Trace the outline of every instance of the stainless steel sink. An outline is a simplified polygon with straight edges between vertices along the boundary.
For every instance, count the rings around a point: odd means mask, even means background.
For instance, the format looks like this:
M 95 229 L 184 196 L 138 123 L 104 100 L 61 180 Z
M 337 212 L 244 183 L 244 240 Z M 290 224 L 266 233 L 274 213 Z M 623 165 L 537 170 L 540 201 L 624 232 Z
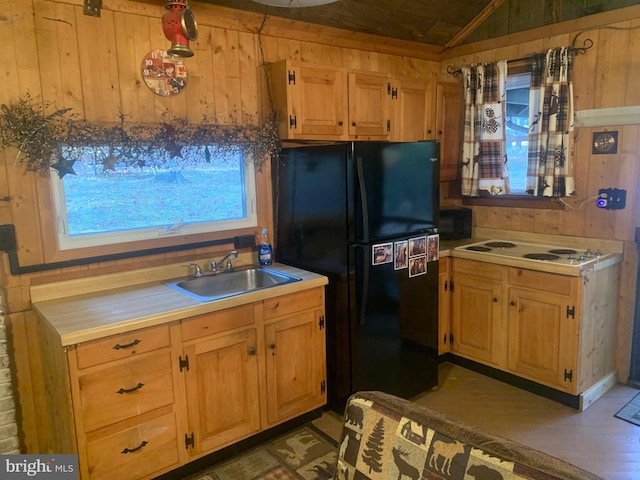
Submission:
M 170 287 L 181 293 L 203 302 L 215 300 L 276 286 L 300 281 L 300 278 L 262 267 L 250 267 L 252 268 L 239 269 L 229 272 L 223 272 L 213 275 L 204 276 L 196 278 L 182 279 L 176 281 L 164 282 Z

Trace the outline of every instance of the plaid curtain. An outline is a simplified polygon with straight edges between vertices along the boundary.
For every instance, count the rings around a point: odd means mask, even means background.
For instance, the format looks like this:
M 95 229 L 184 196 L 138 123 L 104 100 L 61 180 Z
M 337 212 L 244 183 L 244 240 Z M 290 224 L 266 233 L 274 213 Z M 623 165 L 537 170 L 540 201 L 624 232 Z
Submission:
M 550 49 L 546 54 L 532 55 L 530 96 L 529 141 L 526 192 L 535 196 L 556 197 L 575 195 L 574 187 L 573 168 L 571 157 L 570 133 L 573 129 L 573 95 L 572 72 L 572 56 L 568 48 Z
M 479 196 L 481 190 L 493 195 L 509 193 L 509 188 L 505 139 L 506 95 L 507 61 L 462 67 L 465 95 L 465 116 L 462 171 L 462 194 L 466 196 Z

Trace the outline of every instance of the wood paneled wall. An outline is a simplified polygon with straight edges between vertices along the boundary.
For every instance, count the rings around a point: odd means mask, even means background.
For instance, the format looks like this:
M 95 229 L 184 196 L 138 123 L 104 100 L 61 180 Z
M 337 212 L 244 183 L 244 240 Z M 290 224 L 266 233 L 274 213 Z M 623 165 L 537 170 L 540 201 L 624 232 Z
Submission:
M 199 25 L 199 39 L 191 44 L 196 56 L 184 60 L 189 74 L 187 87 L 182 94 L 172 98 L 160 98 L 145 86 L 140 73 L 142 58 L 152 49 L 167 49 L 169 45 L 162 32 L 160 19 L 165 10 L 163 1 L 103 0 L 100 18 L 83 15 L 83 0 L 6 0 L 0 20 L 0 40 L 5 50 L 0 93 L 0 104 L 12 103 L 28 93 L 35 99 L 51 103 L 51 109 L 70 108 L 77 118 L 94 122 L 117 123 L 123 114 L 127 122 L 151 123 L 178 118 L 197 124 L 205 118 L 223 124 L 253 124 L 259 122 L 262 111 L 260 65 L 265 62 L 289 59 L 361 70 L 392 73 L 413 78 L 436 79 L 440 65 L 430 48 L 422 49 L 406 42 L 369 42 L 374 36 L 345 35 L 335 41 L 328 41 L 325 33 L 270 19 L 263 24 L 262 16 L 206 5 L 192 5 Z M 6 293 L 7 319 L 13 336 L 11 347 L 20 405 L 23 451 L 38 452 L 38 438 L 48 435 L 46 421 L 37 425 L 38 397 L 45 395 L 37 378 L 41 375 L 35 342 L 36 318 L 30 308 L 29 285 L 55 280 L 218 256 L 227 246 L 177 252 L 12 276 L 5 253 L 0 256 L 0 285 Z M 18 151 L 10 149 L 0 152 L 0 224 L 16 225 L 20 265 L 38 265 L 51 258 L 52 234 L 52 212 L 47 178 L 28 172 L 15 164 Z M 258 193 L 262 225 L 270 225 L 272 210 L 268 168 L 262 175 L 262 187 Z
M 185 60 L 190 76 L 184 93 L 169 99 L 156 96 L 145 86 L 140 74 L 141 59 L 149 50 L 169 47 L 159 25 L 165 4 L 158 0 L 103 0 L 101 18 L 83 16 L 83 0 L 5 0 L 0 22 L 0 43 L 3 47 L 2 86 L 0 104 L 13 102 L 29 91 L 31 97 L 52 103 L 52 108 L 70 107 L 79 118 L 95 122 L 117 122 L 122 114 L 128 122 L 153 122 L 177 118 L 199 123 L 204 116 L 218 122 L 252 123 L 258 121 L 261 106 L 260 63 L 288 59 L 415 78 L 450 80 L 445 67 L 501 58 L 516 58 L 551 47 L 569 44 L 581 23 L 552 36 L 536 31 L 534 37 L 520 37 L 450 50 L 441 63 L 433 48 L 345 32 L 337 37 L 335 31 L 270 19 L 257 15 L 192 2 L 200 30 L 199 39 L 191 44 L 196 56 Z M 617 156 L 590 156 L 590 128 L 576 132 L 577 198 L 571 203 L 578 204 L 602 187 L 626 188 L 629 193 L 627 209 L 616 212 L 596 210 L 592 201 L 575 210 L 554 211 L 507 208 L 474 207 L 476 225 L 510 230 L 622 239 L 626 244 L 619 341 L 621 378 L 626 379 L 635 279 L 636 258 L 633 232 L 638 223 L 636 190 L 639 131 L 636 127 L 619 127 L 621 147 Z M 13 337 L 11 345 L 21 410 L 23 451 L 38 452 L 38 434 L 47 435 L 34 422 L 38 395 L 44 394 L 38 387 L 38 357 L 32 355 L 36 319 L 30 309 L 29 284 L 130 269 L 218 254 L 214 248 L 115 261 L 19 276 L 10 275 L 6 254 L 0 255 L 0 287 L 4 289 L 7 317 Z M 602 29 L 588 32 L 596 46 L 576 61 L 576 96 L 578 109 L 640 104 L 640 91 L 633 86 L 640 72 L 638 41 L 640 32 Z M 31 265 L 42 263 L 54 238 L 42 226 L 52 217 L 47 179 L 15 167 L 16 150 L 0 151 L 0 224 L 16 225 L 21 263 Z M 267 171 L 267 188 L 261 192 L 264 219 L 271 217 L 270 190 Z M 640 24 L 638 19 L 614 25 L 633 26 Z M 640 17 L 640 12 L 630 8 L 628 18 Z
M 638 257 L 634 240 L 635 229 L 640 226 L 640 196 L 638 185 L 640 178 L 640 126 L 636 125 L 576 128 L 573 137 L 576 196 L 568 199 L 564 210 L 557 210 L 487 206 L 472 206 L 475 226 L 513 231 L 620 240 L 624 241 L 624 251 L 619 308 L 618 353 L 617 364 L 620 380 L 625 382 L 628 377 L 635 298 L 636 272 Z M 594 45 L 583 55 L 576 56 L 574 63 L 574 88 L 575 110 L 595 109 L 633 105 L 640 105 L 640 91 L 637 80 L 640 74 L 640 7 L 623 8 L 627 20 L 604 24 L 611 18 L 619 19 L 619 13 L 599 16 L 600 24 L 590 19 L 582 19 L 563 23 L 552 28 L 538 29 L 497 40 L 488 41 L 452 49 L 443 56 L 441 74 L 445 76 L 447 66 L 452 65 L 456 68 L 468 64 L 521 58 L 559 46 L 570 46 L 577 36 L 576 46 L 582 46 L 585 39 L 590 38 Z M 618 153 L 610 155 L 592 155 L 591 143 L 593 131 L 616 130 L 620 133 Z M 596 207 L 595 198 L 599 189 L 610 187 L 627 190 L 627 206 L 621 210 L 605 210 Z M 452 194 L 447 201 L 452 204 L 463 203 Z

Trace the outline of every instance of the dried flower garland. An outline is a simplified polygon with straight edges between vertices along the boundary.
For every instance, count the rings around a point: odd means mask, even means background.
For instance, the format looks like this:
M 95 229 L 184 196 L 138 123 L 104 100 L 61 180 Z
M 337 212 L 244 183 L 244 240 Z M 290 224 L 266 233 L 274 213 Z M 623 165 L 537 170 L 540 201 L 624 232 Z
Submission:
M 182 120 L 152 124 L 126 124 L 124 114 L 120 118 L 120 123 L 108 126 L 76 120 L 70 109 L 59 109 L 50 114 L 45 114 L 50 105 L 45 103 L 36 104 L 28 93 L 12 105 L 0 105 L 0 146 L 4 148 L 12 146 L 20 150 L 15 162 L 25 166 L 27 170 L 47 174 L 50 168 L 56 169 L 61 178 L 66 174 L 73 173 L 73 164 L 83 156 L 82 147 L 93 146 L 107 149 L 107 153 L 96 160 L 103 164 L 103 170 L 113 170 L 116 163 L 144 167 L 149 161 L 154 163 L 184 160 L 181 148 L 188 146 L 209 162 L 213 145 L 218 150 L 251 147 L 255 148 L 254 163 L 258 171 L 268 159 L 277 155 L 281 148 L 275 116 L 260 125 L 241 125 L 233 122 L 229 125 L 210 123 L 205 115 L 200 124 L 190 124 Z M 158 155 L 159 150 L 163 150 L 164 154 Z

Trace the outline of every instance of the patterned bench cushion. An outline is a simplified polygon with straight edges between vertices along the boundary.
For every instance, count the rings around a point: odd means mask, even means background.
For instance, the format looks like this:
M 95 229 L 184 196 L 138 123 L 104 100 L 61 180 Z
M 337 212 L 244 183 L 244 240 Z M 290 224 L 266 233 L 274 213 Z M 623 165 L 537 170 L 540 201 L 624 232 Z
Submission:
M 461 423 L 445 415 L 391 395 L 380 392 L 358 392 L 349 399 L 345 412 L 343 430 L 339 447 L 335 480 L 393 479 L 456 480 L 603 480 L 594 475 L 549 455 Z

